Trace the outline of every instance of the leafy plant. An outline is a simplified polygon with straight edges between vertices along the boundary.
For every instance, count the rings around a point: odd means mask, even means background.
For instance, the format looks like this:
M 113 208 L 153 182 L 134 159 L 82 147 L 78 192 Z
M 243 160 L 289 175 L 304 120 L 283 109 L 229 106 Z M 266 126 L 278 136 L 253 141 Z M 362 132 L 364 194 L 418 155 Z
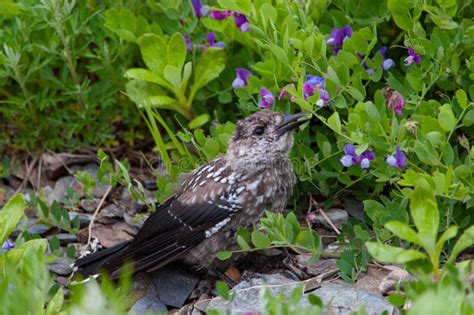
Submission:
M 312 228 L 302 227 L 295 216 L 291 211 L 285 218 L 281 213 L 277 214 L 266 210 L 266 217 L 261 219 L 259 228 L 254 228 L 251 234 L 245 229 L 241 229 L 237 236 L 237 242 L 241 249 L 236 251 L 222 251 L 217 254 L 217 257 L 222 260 L 230 258 L 233 253 L 243 252 L 247 252 L 272 248 L 288 248 L 299 254 L 311 254 L 311 260 L 316 261 L 321 254 L 321 241 L 319 236 Z
M 33 239 L 25 241 L 17 240 L 15 248 L 6 251 L 0 250 L 0 312 L 7 314 L 49 314 L 87 312 L 110 312 L 114 314 L 123 313 L 128 306 L 126 300 L 131 284 L 131 274 L 125 274 L 121 277 L 118 287 L 105 279 L 100 286 L 94 281 L 87 285 L 76 286 L 72 288 L 71 297 L 67 301 L 64 297 L 64 290 L 53 282 L 47 268 L 47 263 L 54 259 L 47 250 L 47 239 Z M 23 215 L 26 203 L 22 194 L 17 194 L 9 200 L 0 212 L 0 243 L 3 244 L 9 235 L 16 227 Z

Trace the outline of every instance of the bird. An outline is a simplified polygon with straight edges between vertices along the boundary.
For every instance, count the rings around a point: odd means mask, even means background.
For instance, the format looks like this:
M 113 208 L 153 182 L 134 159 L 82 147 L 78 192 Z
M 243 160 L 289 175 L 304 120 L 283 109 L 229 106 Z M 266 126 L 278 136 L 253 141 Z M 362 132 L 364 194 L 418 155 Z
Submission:
M 210 270 L 219 263 L 215 256 L 219 251 L 235 246 L 235 237 L 239 228 L 252 226 L 263 216 L 266 210 L 277 212 L 283 211 L 295 185 L 296 179 L 289 156 L 294 140 L 293 131 L 306 122 L 306 114 L 300 113 L 291 115 L 263 109 L 239 121 L 229 141 L 226 153 L 203 165 L 183 177 L 176 192 L 157 207 L 144 223 L 133 239 L 78 259 L 74 265 L 74 270 L 86 278 L 105 272 L 113 279 L 118 278 L 127 264 L 132 264 L 134 273 L 142 271 L 151 272 L 173 262 L 179 261 L 196 268 Z

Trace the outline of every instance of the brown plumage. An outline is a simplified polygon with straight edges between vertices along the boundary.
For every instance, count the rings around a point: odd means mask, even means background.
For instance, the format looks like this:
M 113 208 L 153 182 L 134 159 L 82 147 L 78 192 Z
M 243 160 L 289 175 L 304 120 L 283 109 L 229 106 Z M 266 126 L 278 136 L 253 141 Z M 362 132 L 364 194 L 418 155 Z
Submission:
M 254 225 L 263 214 L 265 210 L 282 211 L 296 181 L 288 154 L 293 144 L 292 130 L 301 125 L 305 121 L 299 120 L 303 115 L 284 115 L 268 110 L 262 110 L 238 123 L 230 143 L 226 154 L 198 168 L 184 178 L 177 192 L 158 207 L 145 223 L 133 240 L 79 259 L 74 266 L 86 277 L 101 270 L 108 272 L 112 278 L 116 278 L 126 262 L 132 263 L 135 271 L 153 271 L 173 261 L 180 260 L 193 265 L 198 268 L 211 268 L 216 260 L 215 255 L 218 251 L 228 248 L 234 243 L 235 233 L 239 228 Z

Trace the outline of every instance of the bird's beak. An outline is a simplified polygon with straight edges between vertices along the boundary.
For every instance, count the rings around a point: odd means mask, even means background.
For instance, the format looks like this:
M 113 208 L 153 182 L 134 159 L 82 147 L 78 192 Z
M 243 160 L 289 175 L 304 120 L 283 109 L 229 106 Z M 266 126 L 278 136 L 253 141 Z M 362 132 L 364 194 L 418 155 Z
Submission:
M 280 125 L 276 128 L 276 132 L 277 132 L 279 137 L 288 132 L 298 127 L 307 121 L 309 120 L 307 119 L 299 119 L 308 115 L 301 113 L 290 115 L 286 113 L 284 114 L 283 120 Z

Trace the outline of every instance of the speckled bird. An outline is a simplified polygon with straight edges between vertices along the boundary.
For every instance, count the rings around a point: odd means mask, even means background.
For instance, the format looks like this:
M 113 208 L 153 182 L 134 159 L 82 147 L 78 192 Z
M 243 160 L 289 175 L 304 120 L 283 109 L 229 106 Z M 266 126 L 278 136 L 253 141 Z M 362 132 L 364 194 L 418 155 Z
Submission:
M 134 239 L 77 260 L 74 268 L 86 277 L 105 270 L 113 279 L 118 277 L 126 262 L 132 263 L 135 272 L 144 271 L 150 272 L 174 261 L 181 261 L 199 268 L 213 269 L 216 265 L 216 253 L 235 245 L 235 233 L 239 228 L 254 225 L 263 215 L 265 210 L 277 212 L 282 211 L 296 181 L 289 155 L 293 142 L 293 130 L 304 123 L 304 114 L 287 115 L 267 110 L 262 110 L 238 122 L 236 129 L 229 143 L 227 153 L 201 166 L 183 178 L 177 192 L 157 207 L 156 211 L 146 220 Z

